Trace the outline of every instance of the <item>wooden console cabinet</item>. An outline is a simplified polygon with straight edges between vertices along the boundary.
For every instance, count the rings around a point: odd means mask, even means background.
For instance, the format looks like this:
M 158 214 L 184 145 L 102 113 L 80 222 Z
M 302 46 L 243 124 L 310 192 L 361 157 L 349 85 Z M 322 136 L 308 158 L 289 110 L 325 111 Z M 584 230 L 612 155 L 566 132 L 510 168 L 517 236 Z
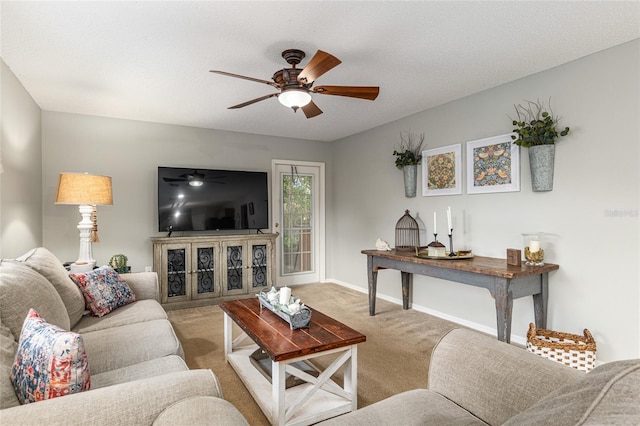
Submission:
M 264 234 L 181 237 L 152 237 L 154 255 L 153 259 L 154 269 L 158 274 L 160 282 L 161 302 L 168 309 L 199 306 L 237 297 L 239 295 L 247 295 L 257 293 L 274 285 L 275 263 L 275 240 L 279 233 Z

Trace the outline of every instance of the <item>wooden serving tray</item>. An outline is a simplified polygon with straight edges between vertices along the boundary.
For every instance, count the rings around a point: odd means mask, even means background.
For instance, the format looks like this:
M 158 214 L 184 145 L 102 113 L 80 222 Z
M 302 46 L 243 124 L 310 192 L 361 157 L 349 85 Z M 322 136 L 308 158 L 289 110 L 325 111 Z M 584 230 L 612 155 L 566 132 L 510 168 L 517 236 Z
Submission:
M 311 317 L 311 311 L 308 307 L 304 306 L 299 311 L 292 315 L 278 309 L 268 301 L 268 299 L 261 294 L 257 295 L 260 303 L 260 308 L 264 307 L 266 308 L 287 322 L 290 326 L 291 331 L 301 328 L 309 328 Z
M 465 254 L 461 255 L 459 255 L 457 251 L 455 256 L 449 256 L 448 254 L 445 256 L 429 256 L 427 251 L 420 251 L 415 255 L 420 258 L 439 260 L 453 260 L 470 259 L 474 257 L 472 253 Z

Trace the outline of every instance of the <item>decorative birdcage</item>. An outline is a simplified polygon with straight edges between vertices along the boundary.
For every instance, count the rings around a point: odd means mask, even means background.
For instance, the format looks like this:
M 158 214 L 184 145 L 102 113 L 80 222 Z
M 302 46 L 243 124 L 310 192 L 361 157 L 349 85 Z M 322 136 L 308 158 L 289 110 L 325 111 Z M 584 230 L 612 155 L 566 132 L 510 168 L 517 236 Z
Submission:
M 405 213 L 398 221 L 395 228 L 395 249 L 401 251 L 413 251 L 420 246 L 419 241 L 419 227 L 417 222 L 410 214 L 409 210 L 405 210 Z

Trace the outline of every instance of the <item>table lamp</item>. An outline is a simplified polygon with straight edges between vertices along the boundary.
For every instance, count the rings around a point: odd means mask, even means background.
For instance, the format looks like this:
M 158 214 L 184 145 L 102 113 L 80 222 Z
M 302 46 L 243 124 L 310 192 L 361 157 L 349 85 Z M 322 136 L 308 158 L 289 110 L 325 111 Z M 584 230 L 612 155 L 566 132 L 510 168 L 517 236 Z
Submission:
M 79 205 L 81 220 L 78 225 L 80 237 L 79 259 L 71 267 L 71 272 L 84 272 L 91 271 L 97 262 L 92 255 L 91 240 L 91 232 L 94 228 L 92 217 L 96 205 L 112 205 L 112 177 L 77 173 L 60 173 L 55 204 L 68 204 Z

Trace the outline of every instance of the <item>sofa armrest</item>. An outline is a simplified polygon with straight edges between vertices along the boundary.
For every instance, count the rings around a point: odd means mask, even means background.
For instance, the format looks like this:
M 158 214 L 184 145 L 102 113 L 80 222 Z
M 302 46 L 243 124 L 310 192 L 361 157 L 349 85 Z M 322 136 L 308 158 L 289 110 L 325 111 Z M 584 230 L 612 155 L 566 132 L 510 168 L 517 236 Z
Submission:
M 528 352 L 524 349 L 496 340 L 496 338 L 466 329 L 454 329 L 444 336 L 435 347 L 430 360 L 428 389 L 446 397 L 489 424 L 501 424 L 516 414 L 526 409 L 551 392 L 582 377 L 583 373 L 553 361 L 548 360 Z
M 160 296 L 158 276 L 156 272 L 137 272 L 135 273 L 128 273 L 120 275 L 127 283 L 135 294 L 137 300 L 152 299 L 160 302 Z
M 4 425 L 28 425 L 41 424 L 66 426 L 71 424 L 104 426 L 121 425 L 151 425 L 161 412 L 174 403 L 193 396 L 207 396 L 222 397 L 218 381 L 210 370 L 192 370 L 172 373 L 141 380 L 133 381 L 38 402 L 0 410 L 0 423 Z

